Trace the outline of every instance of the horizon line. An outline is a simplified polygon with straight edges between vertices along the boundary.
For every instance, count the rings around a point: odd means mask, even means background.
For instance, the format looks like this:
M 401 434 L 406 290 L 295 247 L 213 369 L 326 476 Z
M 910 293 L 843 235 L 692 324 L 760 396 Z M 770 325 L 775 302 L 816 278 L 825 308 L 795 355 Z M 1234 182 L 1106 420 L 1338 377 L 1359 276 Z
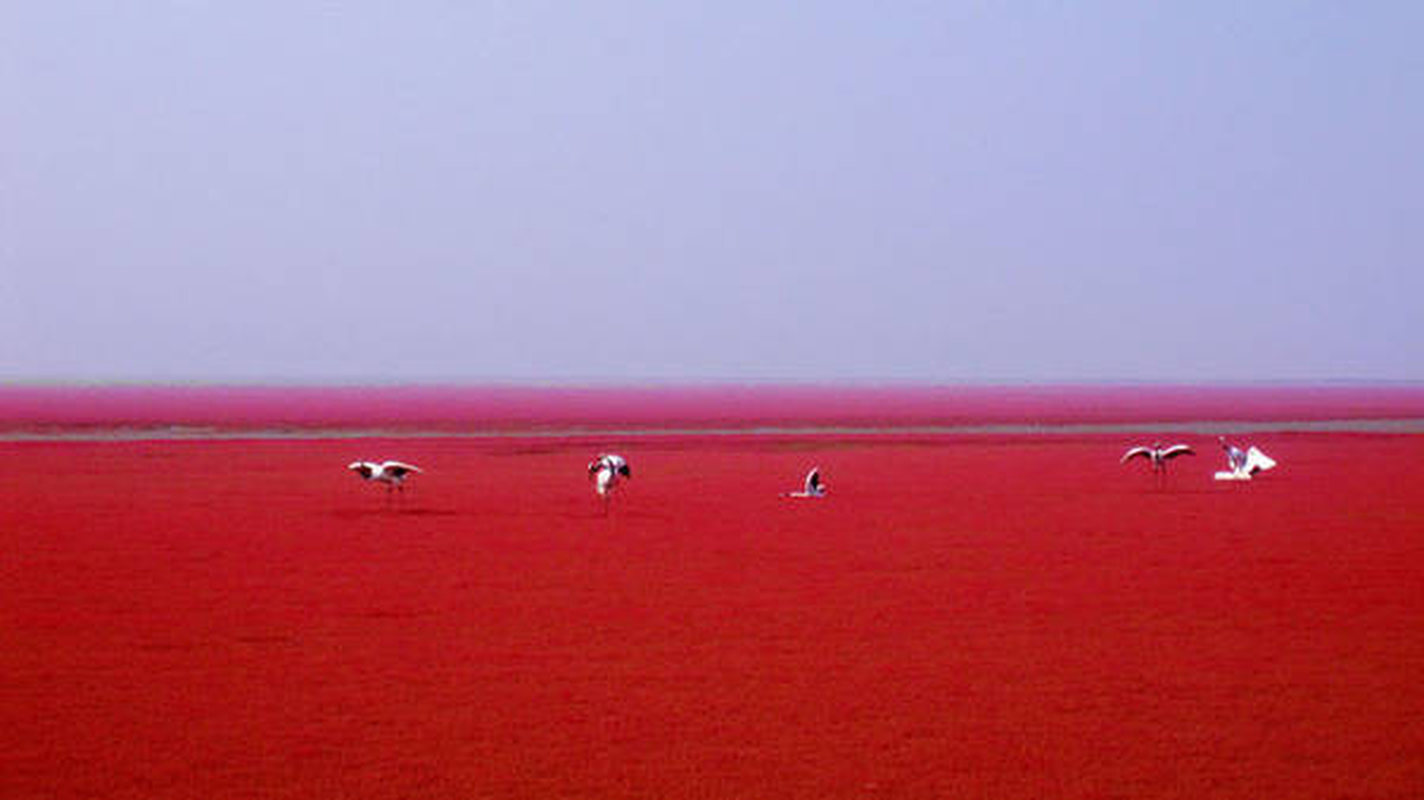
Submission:
M 535 379 L 517 378 L 327 379 L 302 378 L 226 379 L 200 378 L 110 379 L 68 378 L 0 379 L 0 390 L 22 388 L 167 388 L 178 389 L 269 388 L 273 389 L 370 388 L 388 389 L 407 388 L 498 388 L 597 389 L 620 390 L 696 388 L 1005 388 L 1044 388 L 1157 387 L 1161 388 L 1346 387 L 1424 388 L 1424 378 L 1380 378 L 1334 377 L 1330 378 L 1181 379 L 1173 378 L 1009 378 L 985 379 L 873 378 L 562 378 Z
M 618 428 L 575 427 L 550 429 L 448 431 L 427 429 L 318 427 L 225 428 L 205 426 L 105 427 L 94 429 L 29 430 L 0 431 L 0 443 L 51 442 L 272 441 L 335 441 L 377 439 L 416 440 L 501 440 L 714 438 L 789 438 L 964 437 L 1059 437 L 1143 434 L 1215 435 L 1329 433 L 1424 434 L 1424 417 L 1400 417 L 1378 419 L 1343 418 L 1278 420 L 1202 419 L 1183 421 L 1026 423 L 972 423 L 957 425 L 857 426 L 827 425 L 765 425 L 746 427 L 652 427 Z

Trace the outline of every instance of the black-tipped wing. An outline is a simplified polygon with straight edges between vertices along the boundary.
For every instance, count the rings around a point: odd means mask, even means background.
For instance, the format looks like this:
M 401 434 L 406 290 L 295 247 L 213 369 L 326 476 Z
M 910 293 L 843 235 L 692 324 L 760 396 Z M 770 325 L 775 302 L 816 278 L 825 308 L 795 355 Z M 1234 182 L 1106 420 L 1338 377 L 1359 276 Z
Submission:
M 1162 450 L 1161 455 L 1162 459 L 1169 459 L 1184 455 L 1196 455 L 1190 446 L 1183 444 L 1177 444 Z
M 407 474 L 413 472 L 418 473 L 423 470 L 413 465 L 396 461 L 386 461 L 381 466 L 383 472 L 397 478 L 402 478 Z
M 608 470 L 618 475 L 631 478 L 631 471 L 627 462 L 623 457 L 616 454 L 600 454 L 589 464 L 588 469 L 590 477 L 603 470 Z
M 1148 458 L 1150 459 L 1152 451 L 1150 447 L 1141 446 L 1128 449 L 1121 459 L 1119 463 L 1125 463 L 1130 460 L 1139 456 Z
M 627 461 L 623 456 L 613 453 L 600 455 L 600 459 L 606 467 L 620 473 L 627 465 Z
M 819 491 L 822 485 L 818 466 L 812 469 L 805 479 L 805 491 L 808 493 L 815 493 Z

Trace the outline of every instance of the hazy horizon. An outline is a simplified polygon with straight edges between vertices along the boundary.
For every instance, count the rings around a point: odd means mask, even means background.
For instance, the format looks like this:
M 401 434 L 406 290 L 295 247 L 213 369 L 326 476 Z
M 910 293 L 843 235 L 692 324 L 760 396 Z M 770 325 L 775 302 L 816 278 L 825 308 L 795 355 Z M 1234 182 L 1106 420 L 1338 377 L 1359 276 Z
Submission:
M 55 377 L 6 379 L 0 388 L 70 388 L 279 389 L 283 388 L 464 389 L 580 389 L 609 390 L 729 388 L 921 389 L 1114 388 L 1275 388 L 1424 388 L 1424 379 L 1404 378 L 1363 378 L 1155 379 L 1151 378 L 991 379 L 871 378 L 736 378 L 712 376 L 691 378 L 372 378 L 86 378 Z
M 3 383 L 310 384 L 710 384 L 1414 383 L 1424 379 L 1418 323 L 1424 318 L 1424 158 L 1424 60 L 1416 43 L 1424 6 L 1395 1 L 1357 7 L 1315 3 L 1023 6 L 922 4 L 883 9 L 843 1 L 809 6 L 475 5 L 106 4 L 61 1 L 0 9 L 0 111 L 7 123 L 0 169 L 0 375 Z

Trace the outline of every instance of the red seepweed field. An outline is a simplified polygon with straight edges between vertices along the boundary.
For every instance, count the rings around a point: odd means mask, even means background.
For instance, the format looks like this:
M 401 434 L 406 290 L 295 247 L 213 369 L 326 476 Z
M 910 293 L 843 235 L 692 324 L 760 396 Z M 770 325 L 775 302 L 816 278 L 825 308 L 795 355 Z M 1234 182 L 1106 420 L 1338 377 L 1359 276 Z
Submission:
M 1424 418 L 1424 391 L 1416 389 L 1112 389 L 848 391 L 805 389 L 683 391 L 10 389 L 1 391 L 0 625 L 0 797 L 37 797 L 1420 797 L 1424 790 L 1424 436 L 1377 421 Z M 1235 440 L 1260 444 L 1281 466 L 1247 484 L 1213 482 L 1223 463 L 1209 421 L 1253 421 Z M 396 502 L 343 469 L 355 458 L 403 458 L 425 468 Z M 584 472 L 589 458 L 607 448 L 628 456 L 634 473 L 605 518 Z M 1122 449 L 1160 437 L 1196 445 L 1160 485 L 1142 463 L 1119 465 Z M 1141 430 L 935 431 L 973 423 L 1130 423 Z M 831 494 L 818 502 L 783 499 L 813 463 L 822 466 Z M 1301 420 L 1359 421 L 1338 431 L 1283 424 Z M 797 424 L 883 427 L 880 432 L 797 429 Z M 331 427 L 369 432 L 327 439 Z

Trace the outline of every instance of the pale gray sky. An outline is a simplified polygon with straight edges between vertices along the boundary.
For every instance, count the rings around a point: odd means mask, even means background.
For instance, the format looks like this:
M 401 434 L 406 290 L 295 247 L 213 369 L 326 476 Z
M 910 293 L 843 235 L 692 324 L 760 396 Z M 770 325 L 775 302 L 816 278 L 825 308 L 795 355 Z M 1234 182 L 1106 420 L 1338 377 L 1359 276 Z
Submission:
M 881 379 L 968 380 L 1424 378 L 1424 48 L 1424 3 L 1227 3 L 512 3 L 66 2 L 7 3 L 0 12 L 0 380 L 410 380 Z

